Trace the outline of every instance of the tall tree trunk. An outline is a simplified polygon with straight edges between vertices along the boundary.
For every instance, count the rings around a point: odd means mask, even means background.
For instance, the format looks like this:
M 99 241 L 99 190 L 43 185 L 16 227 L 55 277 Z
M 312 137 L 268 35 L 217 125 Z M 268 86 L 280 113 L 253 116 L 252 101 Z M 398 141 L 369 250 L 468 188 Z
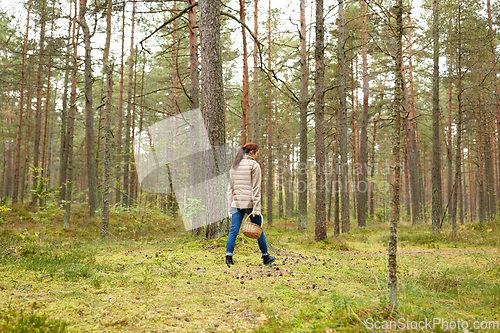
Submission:
M 298 171 L 298 230 L 307 229 L 307 196 L 308 192 L 307 169 L 308 154 L 307 139 L 307 104 L 308 94 L 307 71 L 306 31 L 305 12 L 305 0 L 300 0 L 300 99 L 299 103 L 300 115 L 300 159 Z
M 400 218 L 399 205 L 400 175 L 400 160 L 401 118 L 403 91 L 403 76 L 401 71 L 403 58 L 402 51 L 402 46 L 403 26 L 402 19 L 403 5 L 401 0 L 396 0 L 396 19 L 397 25 L 396 30 L 397 46 L 395 58 L 395 79 L 394 114 L 394 129 L 392 142 L 394 177 L 392 183 L 392 197 L 389 242 L 388 251 L 388 293 L 389 305 L 393 308 L 397 308 L 398 304 L 397 297 L 397 226 Z
M 39 162 L 40 148 L 41 126 L 41 121 L 42 113 L 41 115 L 42 101 L 42 93 L 43 85 L 42 81 L 43 71 L 43 56 L 44 52 L 45 30 L 45 10 L 46 0 L 43 0 L 42 3 L 40 23 L 40 42 L 38 62 L 37 91 L 37 101 L 35 119 L 35 129 L 34 146 L 33 169 L 33 188 L 34 190 L 32 200 L 32 204 L 36 204 L 39 182 Z
M 202 76 L 202 108 L 204 121 L 211 147 L 225 146 L 225 127 L 224 96 L 221 50 L 220 31 L 221 27 L 220 22 L 220 1 L 203 0 L 199 0 L 200 21 L 199 24 L 201 45 L 200 43 L 201 54 Z M 210 239 L 220 237 L 229 226 L 229 219 L 227 218 L 216 224 L 210 224 L 207 228 L 206 237 Z M 218 165 L 224 165 L 223 156 L 212 155 L 217 164 L 210 163 L 206 171 L 210 175 L 219 175 L 222 170 L 217 170 Z M 215 208 L 218 203 L 213 203 Z
M 456 216 L 458 204 L 459 191 L 460 191 L 459 185 L 461 181 L 461 164 L 462 150 L 461 146 L 462 140 L 462 104 L 461 99 L 462 91 L 461 80 L 462 82 L 461 63 L 461 6 L 459 3 L 458 10 L 458 16 L 457 20 L 458 30 L 457 64 L 457 104 L 456 145 L 455 177 L 454 183 L 452 207 L 452 229 L 452 238 L 457 238 L 457 225 Z M 451 126 L 449 130 L 451 131 Z M 450 61 L 451 63 L 451 56 Z M 451 74 L 450 79 L 451 81 Z
M 486 219 L 485 199 L 484 188 L 484 167 L 483 144 L 483 135 L 484 131 L 483 118 L 482 113 L 483 113 L 481 97 L 479 92 L 477 92 L 478 103 L 478 107 L 476 110 L 477 138 L 477 164 L 478 168 L 477 173 L 477 185 L 478 189 L 477 193 L 478 197 L 477 204 L 479 223 L 482 224 Z
M 60 156 L 59 189 L 59 203 L 62 203 L 66 196 L 66 188 L 67 168 L 68 158 L 67 135 L 68 107 L 68 95 L 69 75 L 70 71 L 69 70 L 71 58 L 70 51 L 71 53 L 71 39 L 72 17 L 71 12 L 72 8 L 72 4 L 70 1 L 70 9 L 68 29 L 68 35 L 67 54 L 65 64 L 64 85 L 64 89 L 62 102 L 61 125 L 60 148 Z
M 14 156 L 14 166 L 13 185 L 12 204 L 16 204 L 18 200 L 18 195 L 20 175 L 20 157 L 22 134 L 23 109 L 24 105 L 25 75 L 26 77 L 27 48 L 29 33 L 29 23 L 31 8 L 31 0 L 28 0 L 27 16 L 26 25 L 26 31 L 24 40 L 22 65 L 21 72 L 20 90 L 18 119 L 16 139 L 16 144 Z
M 45 165 L 46 145 L 47 133 L 49 116 L 50 96 L 50 81 L 51 77 L 52 57 L 52 52 L 53 48 L 51 43 L 48 53 L 49 52 L 48 64 L 47 83 L 45 107 L 45 117 L 44 130 L 42 150 L 41 175 L 40 184 L 40 190 L 42 191 L 45 184 L 45 177 L 46 179 L 45 170 Z M 51 26 L 50 41 L 52 42 L 53 38 L 54 24 L 54 18 L 52 18 Z M 55 1 L 53 0 L 52 5 L 52 17 L 54 17 L 55 5 Z M 40 198 L 40 204 L 44 203 L 44 198 Z M 57 97 L 57 92 L 55 90 L 54 97 L 55 95 L 54 101 Z
M 500 136 L 500 97 L 498 85 L 497 70 L 497 64 L 494 38 L 492 24 L 492 20 L 490 0 L 487 0 L 488 28 L 489 26 L 488 32 L 490 45 L 492 56 L 492 62 L 493 80 L 495 96 L 496 121 L 497 125 L 497 131 L 498 135 Z M 499 138 L 497 144 L 497 154 L 499 154 L 497 159 L 498 165 L 497 169 L 500 170 L 500 137 Z M 495 183 L 498 189 L 498 177 L 495 177 Z
M 439 102 L 439 17 L 438 0 L 433 0 L 433 74 L 433 107 L 432 116 L 433 126 L 432 149 L 433 153 L 432 162 L 432 234 L 436 235 L 440 233 L 440 224 L 442 211 L 441 168 L 440 143 L 439 135 L 440 129 L 439 121 L 440 117 Z
M 408 61 L 409 65 L 408 69 L 409 79 L 409 101 L 410 113 L 412 121 L 410 123 L 411 127 L 410 146 L 410 156 L 413 156 L 410 168 L 410 177 L 412 184 L 412 188 L 411 192 L 412 198 L 412 218 L 414 223 L 420 223 L 422 220 L 422 207 L 424 204 L 424 200 L 422 188 L 422 182 L 418 143 L 418 121 L 415 114 L 414 87 L 413 74 L 412 51 L 411 28 L 408 28 Z M 408 27 L 412 26 L 411 18 L 408 14 Z
M 109 234 L 109 197 L 111 164 L 111 128 L 110 124 L 111 112 L 111 105 L 113 82 L 112 83 L 113 71 L 112 67 L 109 61 L 109 57 L 111 34 L 112 0 L 107 0 L 106 31 L 106 36 L 105 47 L 103 57 L 103 71 L 106 76 L 107 90 L 105 102 L 104 142 L 103 180 L 102 195 L 102 203 L 101 226 L 100 234 L 101 238 L 107 238 Z
M 115 198 L 116 204 L 121 202 L 122 174 L 122 139 L 123 115 L 123 98 L 124 76 L 124 66 L 125 26 L 125 16 L 126 2 L 123 3 L 122 20 L 122 30 L 121 43 L 121 53 L 120 60 L 121 58 L 120 69 L 119 94 L 118 103 L 118 121 L 117 126 L 116 161 L 116 169 Z
M 77 76 L 78 67 L 77 48 L 77 43 L 78 37 L 76 35 L 77 0 L 75 0 L 75 14 L 73 20 L 72 34 L 73 56 L 73 61 L 72 80 L 70 98 L 70 105 L 68 122 L 67 127 L 67 139 L 66 139 L 68 150 L 68 162 L 67 179 L 65 205 L 64 228 L 69 230 L 69 223 L 71 215 L 72 191 L 74 174 L 73 173 L 73 152 L 74 130 L 74 125 L 76 110 L 76 98 Z
M 21 187 L 20 200 L 23 205 L 24 202 L 24 196 L 26 188 L 30 186 L 27 180 L 29 172 L 28 167 L 30 154 L 30 150 L 29 145 L 31 134 L 30 127 L 31 129 L 31 115 L 32 93 L 32 84 L 28 84 L 28 96 L 26 104 L 27 104 L 26 109 L 27 109 L 26 116 L 26 134 L 24 143 L 25 151 L 24 161 L 22 169 L 22 173 L 20 177 L 21 183 Z M 28 82 L 30 81 L 28 78 Z
M 325 192 L 326 188 L 325 177 L 325 170 L 326 166 L 325 155 L 325 149 L 324 145 L 325 141 L 324 124 L 324 78 L 325 74 L 324 45 L 324 33 L 323 0 L 316 0 L 316 28 L 315 62 L 316 66 L 315 89 L 315 145 L 316 167 L 316 211 L 315 234 L 315 240 L 321 240 L 327 238 Z
M 134 61 L 134 41 L 135 19 L 135 6 L 136 2 L 134 0 L 133 4 L 132 15 L 130 49 L 128 75 L 127 103 L 126 118 L 125 141 L 125 151 L 123 155 L 124 159 L 123 176 L 123 188 L 124 192 L 122 198 L 122 204 L 125 208 L 130 206 L 130 197 L 131 193 L 129 191 L 129 176 L 130 160 L 131 150 L 130 139 L 131 141 L 130 132 L 131 128 L 132 98 L 133 79 Z
M 452 55 L 450 51 L 449 62 L 449 74 L 448 97 L 448 119 L 447 142 L 446 146 L 447 150 L 447 160 L 448 164 L 447 177 L 448 178 L 447 185 L 447 198 L 451 201 L 448 208 L 450 212 L 453 212 L 453 206 L 454 202 L 452 199 L 452 188 L 453 184 L 452 175 L 453 171 L 452 164 Z M 451 225 L 453 223 L 452 218 L 453 214 L 449 214 L 448 219 Z
M 272 105 L 273 97 L 270 79 L 270 77 L 267 83 L 267 121 L 268 125 L 267 132 L 267 152 L 266 161 L 267 171 L 266 188 L 267 202 L 266 206 L 267 216 L 267 223 L 272 226 L 273 224 L 273 215 L 272 217 L 274 201 L 274 168 L 273 147 L 272 118 Z M 272 51 L 271 42 L 271 0 L 269 0 L 268 23 L 268 67 L 270 70 L 272 61 L 271 56 Z
M 340 159 L 340 168 L 341 206 L 342 233 L 350 233 L 349 199 L 348 178 L 348 154 L 347 139 L 347 117 L 346 104 L 345 81 L 345 74 L 346 70 L 345 63 L 345 53 L 344 48 L 345 44 L 344 19 L 344 0 L 338 0 L 339 6 L 339 25 L 338 46 L 339 68 L 339 86 L 338 90 L 339 98 L 339 131 L 338 135 Z
M 88 184 L 88 193 L 89 215 L 92 219 L 95 215 L 95 211 L 98 209 L 97 196 L 97 184 L 96 165 L 94 139 L 94 131 L 93 127 L 94 120 L 92 88 L 93 82 L 91 64 L 91 54 L 90 33 L 89 28 L 86 22 L 85 16 L 87 9 L 87 0 L 80 0 L 79 23 L 82 29 L 85 47 L 85 115 L 86 137 L 86 161 Z
M 254 143 L 259 144 L 259 138 L 260 134 L 259 121 L 258 98 L 259 79 L 258 58 L 258 46 L 257 42 L 258 34 L 258 0 L 254 0 L 254 35 L 256 39 L 254 40 L 253 53 L 253 60 L 254 64 L 253 75 L 253 106 L 252 125 L 253 135 L 252 139 Z
M 367 4 L 366 0 L 362 0 L 362 7 L 363 23 L 362 32 L 362 64 L 363 86 L 363 105 L 361 129 L 360 139 L 359 166 L 360 164 L 359 173 L 359 180 L 358 187 L 363 186 L 358 189 L 358 215 L 357 213 L 358 221 L 358 227 L 366 227 L 366 214 L 367 208 L 366 206 L 368 198 L 368 187 L 366 177 L 368 170 L 367 137 L 368 116 L 369 98 L 368 66 L 367 63 Z
M 247 140 L 247 130 L 248 132 L 248 137 L 251 138 L 251 132 L 248 126 L 251 120 L 250 111 L 249 86 L 248 59 L 246 40 L 246 29 L 242 24 L 242 33 L 243 55 L 243 75 L 242 98 L 242 121 L 241 125 L 242 135 L 242 145 L 246 144 Z M 240 8 L 240 18 L 241 22 L 245 23 L 245 0 L 239 0 Z

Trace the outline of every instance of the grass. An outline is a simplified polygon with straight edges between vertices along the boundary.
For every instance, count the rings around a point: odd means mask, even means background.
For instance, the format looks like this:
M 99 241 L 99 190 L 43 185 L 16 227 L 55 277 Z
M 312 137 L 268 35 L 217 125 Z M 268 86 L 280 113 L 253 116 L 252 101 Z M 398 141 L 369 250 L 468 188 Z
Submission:
M 14 210 L 5 214 L 0 233 L 0 309 L 0 332 L 303 332 L 369 332 L 363 323 L 367 320 L 431 320 L 435 317 L 447 319 L 500 321 L 500 260 L 498 255 L 500 228 L 498 222 L 484 225 L 470 224 L 461 226 L 457 240 L 450 240 L 447 225 L 441 236 L 431 237 L 429 225 L 412 226 L 403 222 L 399 227 L 398 286 L 399 309 L 395 312 L 387 306 L 387 265 L 386 254 L 388 225 L 371 220 L 366 228 L 353 228 L 350 234 L 315 242 L 312 222 L 307 232 L 298 232 L 289 219 L 285 230 L 283 221 L 277 221 L 276 227 L 266 226 L 265 230 L 271 252 L 278 258 L 271 267 L 262 266 L 257 243 L 239 236 L 235 252 L 235 265 L 230 268 L 224 265 L 225 239 L 207 240 L 184 232 L 181 220 L 150 210 L 112 211 L 111 238 L 106 242 L 99 241 L 99 219 L 86 220 L 77 213 L 69 232 L 61 228 L 62 216 L 57 214 L 50 220 L 41 221 L 28 218 L 30 214 L 24 210 L 20 216 Z M 33 237 L 40 229 L 40 223 L 44 223 L 43 234 Z M 438 326 L 430 332 L 443 332 Z

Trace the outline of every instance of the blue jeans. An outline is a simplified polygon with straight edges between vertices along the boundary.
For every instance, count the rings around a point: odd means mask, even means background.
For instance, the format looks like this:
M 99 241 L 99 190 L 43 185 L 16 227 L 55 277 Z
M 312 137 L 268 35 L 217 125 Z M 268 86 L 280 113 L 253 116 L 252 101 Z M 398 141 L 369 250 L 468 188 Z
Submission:
M 226 250 L 226 256 L 233 256 L 233 252 L 235 245 L 236 239 L 240 229 L 245 214 L 249 215 L 252 211 L 251 207 L 247 209 L 242 209 L 231 207 L 232 219 L 232 223 L 231 227 L 227 241 Z M 263 231 L 258 241 L 258 244 L 262 254 L 262 256 L 268 255 L 267 242 Z M 258 215 L 250 216 L 250 220 L 260 226 L 262 225 L 262 217 Z

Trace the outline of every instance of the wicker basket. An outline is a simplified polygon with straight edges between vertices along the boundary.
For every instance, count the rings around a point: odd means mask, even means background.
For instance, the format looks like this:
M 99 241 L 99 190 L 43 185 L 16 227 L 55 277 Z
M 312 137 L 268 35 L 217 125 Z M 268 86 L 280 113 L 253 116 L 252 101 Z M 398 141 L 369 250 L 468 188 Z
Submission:
M 250 216 L 248 214 L 242 225 L 242 231 L 244 235 L 250 238 L 255 239 L 259 239 L 262 233 L 263 229 L 262 227 L 248 220 Z

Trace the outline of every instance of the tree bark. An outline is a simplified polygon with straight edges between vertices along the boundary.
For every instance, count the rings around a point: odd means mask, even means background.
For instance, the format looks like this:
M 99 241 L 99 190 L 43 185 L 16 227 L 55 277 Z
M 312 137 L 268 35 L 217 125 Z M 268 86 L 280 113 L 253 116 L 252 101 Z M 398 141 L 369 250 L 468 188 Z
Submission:
M 254 37 L 255 37 L 253 49 L 253 60 L 254 64 L 253 75 L 253 107 L 252 124 L 252 128 L 253 132 L 252 139 L 254 143 L 259 144 L 260 136 L 259 120 L 258 97 L 259 80 L 258 57 L 258 46 L 257 42 L 258 34 L 258 0 L 254 0 Z
M 247 127 L 251 120 L 250 111 L 249 88 L 248 58 L 246 40 L 246 29 L 242 24 L 242 33 L 243 55 L 243 75 L 242 98 L 242 121 L 241 125 L 242 137 L 242 145 L 245 145 L 247 141 L 247 131 L 248 133 L 248 137 L 250 137 L 251 130 Z M 241 22 L 245 23 L 245 0 L 239 0 L 240 8 L 240 18 Z
M 366 217 L 368 194 L 368 187 L 366 177 L 368 171 L 367 138 L 368 115 L 369 99 L 369 85 L 368 76 L 367 53 L 367 4 L 366 0 L 362 0 L 362 6 L 363 24 L 362 31 L 362 64 L 363 86 L 363 105 L 361 129 L 360 139 L 359 166 L 358 201 L 358 212 L 357 216 L 358 220 L 358 227 L 366 227 Z M 359 186 L 364 186 L 360 189 Z
M 67 138 L 68 107 L 68 95 L 69 75 L 70 71 L 67 69 L 70 65 L 71 57 L 70 53 L 71 51 L 71 41 L 72 17 L 71 12 L 72 8 L 72 4 L 70 1 L 70 11 L 68 29 L 68 38 L 66 62 L 65 61 L 66 66 L 64 80 L 64 87 L 62 103 L 61 124 L 60 149 L 60 155 L 59 192 L 59 203 L 66 199 L 66 187 L 68 155 Z
M 124 76 L 124 50 L 125 42 L 124 44 L 125 30 L 125 15 L 126 1 L 123 4 L 122 18 L 122 22 L 121 51 L 120 76 L 119 87 L 118 110 L 117 138 L 116 149 L 116 171 L 115 198 L 115 202 L 117 203 L 121 202 L 122 172 L 122 165 L 121 161 L 122 157 L 122 138 L 123 116 L 123 98 Z
M 432 234 L 436 235 L 440 233 L 440 224 L 442 211 L 441 168 L 440 143 L 439 135 L 440 129 L 439 121 L 440 117 L 439 102 L 439 15 L 438 0 L 433 0 L 433 29 L 432 33 L 433 37 L 433 98 L 432 96 L 433 101 L 432 122 L 433 120 L 432 155 Z
M 27 48 L 29 33 L 29 24 L 31 8 L 31 0 L 28 0 L 27 16 L 26 27 L 26 31 L 24 40 L 23 51 L 23 56 L 21 72 L 20 90 L 18 119 L 16 139 L 16 144 L 14 156 L 14 164 L 13 185 L 12 204 L 16 204 L 18 201 L 19 181 L 20 177 L 20 157 L 22 134 L 23 109 L 24 105 L 25 75 L 26 77 Z
M 316 210 L 315 233 L 315 240 L 321 240 L 327 238 L 325 191 L 326 187 L 325 178 L 325 170 L 326 166 L 324 140 L 325 142 L 324 125 L 324 80 L 325 72 L 324 39 L 324 19 L 323 0 L 316 0 L 316 21 L 315 62 L 316 66 L 315 89 L 315 145 L 316 167 Z
M 308 155 L 307 138 L 307 108 L 308 100 L 307 65 L 306 36 L 305 7 L 305 0 L 300 0 L 300 98 L 299 102 L 300 116 L 300 159 L 298 171 L 298 229 L 302 230 L 307 228 L 307 199 L 308 191 L 307 168 Z
M 112 81 L 113 73 L 112 66 L 109 62 L 109 56 L 111 36 L 112 0 L 107 0 L 106 31 L 106 36 L 105 47 L 103 57 L 103 71 L 106 76 L 106 88 L 105 111 L 104 134 L 103 182 L 102 199 L 102 203 L 101 226 L 100 235 L 103 240 L 109 236 L 109 197 L 111 164 L 111 128 L 110 124 L 111 112 L 111 104 L 113 83 Z
M 202 108 L 204 121 L 211 147 L 225 146 L 225 127 L 224 96 L 221 50 L 220 32 L 221 28 L 220 21 L 220 1 L 203 0 L 199 0 L 200 21 L 199 23 L 201 44 L 200 45 L 202 73 Z M 229 219 L 227 218 L 216 224 L 210 224 L 206 230 L 206 237 L 211 239 L 220 237 L 225 232 L 229 225 Z M 216 164 L 210 163 L 206 171 L 210 175 L 219 175 L 222 170 L 217 167 L 225 164 L 223 157 L 214 153 L 211 158 L 215 158 Z
M 42 4 L 40 22 L 40 43 L 38 61 L 37 91 L 37 101 L 35 119 L 34 153 L 33 160 L 33 188 L 34 190 L 32 198 L 32 205 L 36 205 L 39 182 L 39 162 L 40 148 L 41 126 L 42 93 L 43 85 L 42 81 L 43 71 L 43 56 L 44 52 L 45 30 L 45 10 L 46 0 L 42 0 Z
M 266 190 L 267 200 L 266 208 L 267 214 L 267 223 L 272 226 L 273 222 L 274 191 L 274 164 L 273 151 L 272 114 L 272 105 L 273 97 L 270 79 L 270 77 L 267 83 L 267 125 L 268 123 L 267 132 L 267 152 L 266 156 L 267 176 L 266 182 L 267 182 Z M 269 0 L 268 23 L 268 68 L 271 69 L 272 60 L 271 55 L 272 48 L 271 41 L 271 0 Z
M 66 196 L 64 206 L 65 210 L 64 221 L 64 228 L 69 230 L 69 223 L 71 215 L 71 206 L 73 181 L 73 152 L 74 130 L 74 125 L 76 110 L 76 98 L 77 76 L 78 67 L 77 48 L 77 42 L 78 38 L 76 35 L 77 0 L 75 0 L 75 14 L 73 19 L 72 36 L 73 58 L 72 82 L 71 86 L 69 115 L 67 129 L 67 139 L 66 139 L 68 150 L 68 168 L 67 175 Z
M 394 125 L 392 143 L 394 177 L 391 185 L 392 193 L 391 214 L 388 253 L 388 295 L 389 305 L 394 309 L 398 307 L 397 294 L 397 228 L 400 217 L 399 206 L 400 174 L 400 161 L 401 119 L 403 91 L 403 78 L 401 69 L 403 60 L 402 49 L 403 26 L 402 19 L 403 5 L 401 0 L 396 0 L 396 19 L 397 23 L 396 30 L 397 46 L 395 58 L 395 81 L 394 112 Z
M 123 176 L 123 185 L 122 206 L 129 207 L 131 202 L 130 198 L 131 194 L 129 190 L 129 176 L 130 164 L 131 146 L 130 139 L 131 141 L 130 132 L 131 128 L 132 104 L 133 92 L 132 94 L 133 84 L 134 58 L 134 41 L 135 19 L 135 7 L 136 1 L 133 2 L 131 29 L 130 52 L 129 58 L 127 100 L 125 139 L 125 151 L 123 155 L 124 159 Z
M 342 233 L 350 233 L 349 199 L 348 178 L 348 164 L 347 132 L 347 117 L 346 104 L 345 81 L 345 74 L 346 70 L 344 44 L 345 44 L 344 19 L 344 0 L 338 0 L 339 6 L 339 25 L 338 46 L 339 68 L 339 86 L 338 90 L 339 98 L 339 131 L 338 138 L 339 142 L 340 164 L 340 178 L 341 206 Z
M 95 211 L 98 209 L 97 196 L 97 184 L 96 165 L 94 139 L 94 118 L 93 105 L 92 86 L 93 82 L 91 64 L 91 54 L 90 33 L 89 28 L 86 22 L 85 16 L 87 9 L 87 0 L 80 0 L 79 21 L 83 33 L 85 48 L 85 115 L 86 137 L 86 161 L 88 185 L 88 193 L 89 215 L 92 219 L 95 215 Z

